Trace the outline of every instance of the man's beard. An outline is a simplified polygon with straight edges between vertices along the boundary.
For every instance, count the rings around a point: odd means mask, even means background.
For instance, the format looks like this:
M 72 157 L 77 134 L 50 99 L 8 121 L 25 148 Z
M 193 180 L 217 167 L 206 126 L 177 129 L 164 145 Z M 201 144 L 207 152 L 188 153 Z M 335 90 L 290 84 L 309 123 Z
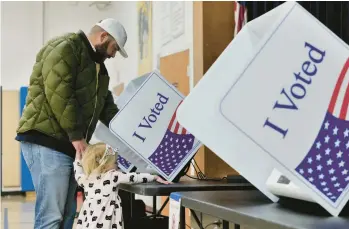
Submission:
M 112 57 L 108 55 L 107 50 L 110 42 L 108 39 L 107 41 L 101 44 L 95 46 L 96 51 L 97 61 L 100 63 L 104 62 L 106 59 Z

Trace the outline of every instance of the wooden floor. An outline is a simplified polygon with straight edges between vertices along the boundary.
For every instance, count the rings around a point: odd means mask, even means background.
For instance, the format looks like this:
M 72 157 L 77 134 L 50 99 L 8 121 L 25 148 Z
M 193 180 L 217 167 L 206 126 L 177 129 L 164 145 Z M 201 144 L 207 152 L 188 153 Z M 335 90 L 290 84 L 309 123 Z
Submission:
M 26 196 L 17 196 L 19 195 L 7 196 L 1 197 L 1 223 L 0 228 L 7 229 L 34 229 L 34 220 L 35 198 L 35 193 L 30 193 Z M 78 208 L 79 210 L 83 199 L 79 195 L 78 202 Z M 8 223 L 7 228 L 5 227 L 4 223 Z M 7 209 L 7 213 L 5 215 L 5 209 Z

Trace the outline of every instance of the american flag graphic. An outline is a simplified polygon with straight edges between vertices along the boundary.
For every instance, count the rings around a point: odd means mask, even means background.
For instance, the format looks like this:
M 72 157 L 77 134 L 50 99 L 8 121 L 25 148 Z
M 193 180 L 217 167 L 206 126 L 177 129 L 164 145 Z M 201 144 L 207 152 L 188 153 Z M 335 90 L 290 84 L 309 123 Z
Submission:
M 161 142 L 158 147 L 154 152 L 149 158 L 151 162 L 168 176 L 177 168 L 180 163 L 187 155 L 192 149 L 194 145 L 195 137 L 191 134 L 183 127 L 178 123 L 176 116 L 177 110 L 181 102 L 180 102 L 175 111 L 166 130 L 165 134 Z
M 247 22 L 247 12 L 246 1 L 235 1 L 234 4 L 234 13 L 235 21 L 234 36 L 238 35 L 237 34 Z
M 306 156 L 296 169 L 299 174 L 311 184 L 313 185 L 331 201 L 336 202 L 348 185 L 349 181 L 349 116 L 348 112 L 349 96 L 349 75 L 347 71 L 349 67 L 349 58 L 345 64 L 340 74 L 333 92 L 327 112 L 319 132 L 310 150 Z
M 118 154 L 117 161 L 118 165 L 120 165 L 126 169 L 127 170 L 131 165 L 131 163 L 126 160 L 126 159 L 119 155 Z

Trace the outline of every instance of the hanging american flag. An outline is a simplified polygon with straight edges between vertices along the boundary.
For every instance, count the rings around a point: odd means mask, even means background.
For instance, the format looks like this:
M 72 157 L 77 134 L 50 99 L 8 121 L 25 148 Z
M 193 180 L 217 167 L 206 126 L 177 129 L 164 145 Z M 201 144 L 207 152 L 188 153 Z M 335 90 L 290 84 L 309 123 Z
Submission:
M 330 200 L 334 203 L 339 198 L 348 185 L 349 181 L 349 115 L 348 111 L 349 97 L 349 75 L 347 71 L 349 67 L 349 58 L 345 64 L 339 76 L 331 98 L 329 106 L 320 130 L 310 150 L 306 156 L 296 169 L 297 172 L 310 183 L 314 186 Z
M 247 12 L 246 1 L 235 1 L 234 4 L 234 9 L 235 23 L 234 36 L 238 35 L 237 34 L 247 22 Z
M 181 102 L 180 102 L 175 111 L 171 119 L 167 129 L 163 138 L 159 146 L 149 158 L 150 161 L 168 176 L 176 169 L 180 161 L 187 156 L 187 155 L 192 149 L 194 145 L 195 137 L 191 134 L 183 127 L 178 123 L 176 116 L 177 110 Z

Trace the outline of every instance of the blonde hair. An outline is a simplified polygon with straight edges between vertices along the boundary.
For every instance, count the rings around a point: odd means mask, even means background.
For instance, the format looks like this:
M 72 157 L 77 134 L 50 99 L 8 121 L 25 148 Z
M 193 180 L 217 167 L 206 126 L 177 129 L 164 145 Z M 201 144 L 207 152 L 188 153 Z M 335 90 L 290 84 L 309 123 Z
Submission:
M 83 155 L 82 162 L 82 166 L 85 173 L 88 177 L 92 172 L 96 172 L 97 174 L 101 174 L 107 172 L 110 168 L 110 167 L 116 163 L 117 154 L 113 155 L 112 155 L 104 156 L 105 153 L 106 149 L 106 144 L 104 143 L 96 143 L 98 144 L 89 145 L 86 149 Z M 105 158 L 101 161 L 100 161 L 103 157 Z

